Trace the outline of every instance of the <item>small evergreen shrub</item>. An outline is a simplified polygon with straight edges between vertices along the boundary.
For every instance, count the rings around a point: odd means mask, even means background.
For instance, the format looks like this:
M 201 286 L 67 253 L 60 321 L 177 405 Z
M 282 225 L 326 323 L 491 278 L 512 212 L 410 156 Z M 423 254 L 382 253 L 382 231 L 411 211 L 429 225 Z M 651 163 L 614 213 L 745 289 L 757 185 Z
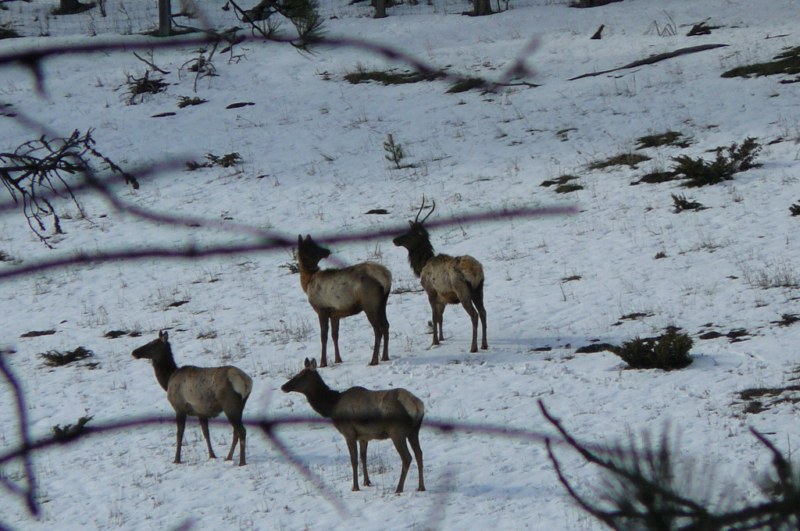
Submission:
M 652 338 L 638 338 L 624 343 L 613 352 L 620 357 L 633 369 L 661 369 L 667 371 L 684 368 L 691 364 L 693 360 L 689 353 L 693 344 L 692 340 L 686 333 L 680 333 L 676 327 L 669 327 L 666 333 L 658 337 Z
M 78 419 L 77 424 L 68 424 L 62 427 L 62 426 L 58 424 L 52 427 L 53 438 L 60 441 L 66 441 L 75 438 L 85 431 L 84 428 L 93 418 L 93 416 L 83 416 Z
M 49 367 L 58 367 L 86 359 L 94 355 L 92 351 L 83 347 L 79 347 L 72 351 L 60 352 L 54 350 L 39 354 L 39 356 L 45 360 L 45 365 Z
M 199 97 L 195 97 L 179 96 L 178 108 L 183 108 L 189 106 L 193 106 L 202 104 L 207 102 L 208 100 Z
M 787 80 L 784 82 L 797 82 L 800 78 L 800 47 L 788 48 L 778 55 L 774 57 L 772 61 L 742 66 L 730 70 L 723 73 L 722 77 L 728 78 L 735 77 L 742 77 L 747 78 L 782 74 L 797 76 L 792 80 Z
M 762 148 L 755 138 L 748 136 L 741 145 L 734 143 L 726 148 L 720 147 L 716 149 L 716 160 L 709 162 L 701 158 L 693 158 L 686 155 L 682 155 L 671 158 L 676 164 L 674 170 L 675 174 L 686 180 L 684 187 L 698 187 L 716 184 L 724 181 L 733 179 L 734 174 L 760 166 L 755 160 Z
M 670 194 L 673 200 L 674 208 L 674 212 L 677 213 L 683 212 L 688 210 L 692 210 L 697 211 L 706 209 L 701 203 L 687 199 L 683 194 L 678 195 L 674 194 Z
M 555 186 L 554 192 L 558 193 L 568 193 L 583 189 L 582 185 L 572 182 L 579 179 L 579 177 L 574 175 L 564 174 L 555 179 L 543 181 L 540 186 L 546 187 Z
M 207 161 L 202 163 L 194 161 L 186 161 L 186 171 L 194 171 L 201 168 L 208 168 L 216 166 L 226 168 L 234 166 L 242 162 L 242 158 L 238 152 L 234 152 L 219 156 L 209 153 L 206 156 Z
M 650 160 L 650 157 L 645 155 L 634 153 L 623 153 L 612 157 L 605 160 L 593 162 L 588 165 L 588 169 L 593 170 L 598 170 L 605 169 L 616 166 L 627 166 L 634 168 L 639 164 L 648 160 Z
M 387 134 L 387 140 L 382 144 L 385 152 L 385 157 L 387 161 L 394 163 L 397 170 L 403 168 L 402 161 L 405 157 L 405 153 L 401 144 L 395 142 L 392 134 Z
M 684 148 L 688 147 L 691 143 L 690 140 L 685 138 L 683 134 L 675 131 L 669 131 L 660 134 L 648 135 L 637 138 L 637 149 L 642 149 L 654 147 L 669 146 L 674 146 Z
M 444 73 L 440 71 L 436 72 L 415 72 L 375 71 L 366 71 L 361 69 L 356 72 L 348 73 L 343 77 L 352 84 L 358 84 L 372 81 L 381 83 L 384 85 L 395 85 L 415 83 L 426 81 L 432 81 L 443 77 Z

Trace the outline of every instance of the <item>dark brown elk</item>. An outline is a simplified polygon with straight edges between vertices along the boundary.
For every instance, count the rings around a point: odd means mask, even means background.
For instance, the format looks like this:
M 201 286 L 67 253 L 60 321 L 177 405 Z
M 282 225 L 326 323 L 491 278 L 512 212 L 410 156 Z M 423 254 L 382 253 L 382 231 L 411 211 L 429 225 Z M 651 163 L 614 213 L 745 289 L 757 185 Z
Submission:
M 428 232 L 423 224 L 435 209 L 435 200 L 427 215 L 420 221 L 419 216 L 425 206 L 424 199 L 414 221 L 409 221 L 410 231 L 393 239 L 394 245 L 405 247 L 408 251 L 408 260 L 416 276 L 420 278 L 423 287 L 427 294 L 432 311 L 433 337 L 433 345 L 438 345 L 444 338 L 442 329 L 443 313 L 447 304 L 461 304 L 471 318 L 472 326 L 472 339 L 470 352 L 477 352 L 477 325 L 480 317 L 482 332 L 481 349 L 488 349 L 486 334 L 486 313 L 483 301 L 484 275 L 481 263 L 470 255 L 452 256 L 444 254 L 435 254 Z
M 334 348 L 334 363 L 341 363 L 338 341 L 340 319 L 357 314 L 364 311 L 374 331 L 374 343 L 373 354 L 370 365 L 379 364 L 378 353 L 383 338 L 383 353 L 380 361 L 388 361 L 389 323 L 386 314 L 386 307 L 391 287 L 392 276 L 388 269 L 376 262 L 365 262 L 339 269 L 329 269 L 321 270 L 318 265 L 319 261 L 330 256 L 330 250 L 320 246 L 307 235 L 305 239 L 298 235 L 297 255 L 302 289 L 307 294 L 309 303 L 318 315 L 320 325 L 321 347 L 320 367 L 327 367 L 327 344 L 329 321 Z
M 238 441 L 240 454 L 239 465 L 246 465 L 245 448 L 246 430 L 242 422 L 243 410 L 252 389 L 252 379 L 241 370 L 233 366 L 206 368 L 191 366 L 178 367 L 174 360 L 167 332 L 161 331 L 158 338 L 134 350 L 132 354 L 135 359 L 151 359 L 158 383 L 167 391 L 167 397 L 176 414 L 177 432 L 177 443 L 174 463 L 181 463 L 181 449 L 186 420 L 187 416 L 197 416 L 208 448 L 209 458 L 216 458 L 209 436 L 208 420 L 224 412 L 233 427 L 233 438 L 231 448 L 225 460 L 231 460 Z
M 344 436 L 349 452 L 353 475 L 353 491 L 359 491 L 357 444 L 361 461 L 364 486 L 370 486 L 367 465 L 367 449 L 369 441 L 391 439 L 401 458 L 402 468 L 396 493 L 403 492 L 404 484 L 412 459 L 406 441 L 411 445 L 418 468 L 418 491 L 425 491 L 423 472 L 423 456 L 419 441 L 419 433 L 424 415 L 424 403 L 410 392 L 402 388 L 372 391 L 359 386 L 352 387 L 342 392 L 330 389 L 318 374 L 315 360 L 306 359 L 303 369 L 280 388 L 285 392 L 298 392 L 304 394 L 312 408 L 323 417 L 330 418 L 338 431 Z

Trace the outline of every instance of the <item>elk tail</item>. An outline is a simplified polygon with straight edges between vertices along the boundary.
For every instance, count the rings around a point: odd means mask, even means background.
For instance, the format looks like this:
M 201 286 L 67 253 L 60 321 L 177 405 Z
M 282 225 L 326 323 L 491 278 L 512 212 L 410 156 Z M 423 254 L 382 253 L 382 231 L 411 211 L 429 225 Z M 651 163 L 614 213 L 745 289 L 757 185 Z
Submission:
M 228 378 L 235 392 L 241 396 L 243 400 L 246 400 L 249 396 L 252 390 L 252 379 L 246 374 L 237 368 L 231 367 L 228 371 Z

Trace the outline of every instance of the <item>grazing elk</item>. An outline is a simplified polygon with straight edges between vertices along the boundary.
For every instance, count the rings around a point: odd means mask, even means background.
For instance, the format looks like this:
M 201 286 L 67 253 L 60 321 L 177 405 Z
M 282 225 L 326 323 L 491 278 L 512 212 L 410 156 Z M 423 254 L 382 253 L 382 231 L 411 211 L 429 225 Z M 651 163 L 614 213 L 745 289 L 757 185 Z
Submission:
M 435 254 L 429 235 L 423 224 L 435 209 L 435 200 L 427 215 L 420 221 L 419 216 L 425 206 L 425 197 L 414 220 L 409 222 L 411 228 L 408 232 L 393 239 L 394 245 L 405 247 L 408 251 L 408 260 L 416 276 L 420 278 L 423 287 L 427 294 L 432 311 L 433 337 L 433 345 L 437 345 L 444 339 L 442 328 L 444 310 L 447 304 L 461 304 L 472 320 L 472 339 L 470 352 L 477 352 L 477 324 L 480 316 L 482 331 L 481 349 L 488 349 L 486 335 L 486 313 L 483 302 L 484 274 L 480 262 L 468 255 L 454 257 L 444 254 Z
M 374 391 L 356 386 L 341 392 L 330 389 L 324 382 L 316 370 L 316 361 L 306 358 L 304 368 L 281 387 L 283 392 L 295 391 L 304 394 L 312 408 L 323 417 L 331 418 L 336 429 L 344 436 L 349 451 L 353 475 L 353 491 L 359 491 L 356 446 L 358 442 L 364 486 L 371 486 L 367 469 L 367 449 L 369 440 L 391 439 L 401 458 L 402 469 L 396 493 L 403 492 L 405 479 L 412 460 L 406 441 L 411 445 L 418 468 L 418 491 L 424 491 L 423 456 L 419 441 L 419 433 L 424 415 L 424 404 L 419 398 L 403 388 Z
M 309 303 L 318 315 L 320 325 L 321 347 L 320 367 L 327 367 L 327 343 L 329 320 L 334 348 L 334 363 L 341 363 L 338 341 L 340 319 L 357 314 L 364 311 L 374 331 L 374 341 L 373 356 L 369 365 L 377 365 L 381 339 L 383 339 L 383 352 L 381 361 L 388 361 L 389 323 L 386 314 L 386 307 L 391 287 L 391 273 L 386 267 L 374 262 L 365 262 L 339 269 L 329 269 L 321 270 L 318 265 L 319 261 L 330 256 L 330 250 L 320 246 L 307 235 L 305 239 L 298 235 L 297 257 L 299 266 L 301 287 L 308 297 Z
M 177 444 L 174 462 L 181 463 L 181 448 L 187 415 L 197 416 L 208 448 L 209 458 L 216 458 L 209 436 L 208 420 L 224 412 L 233 427 L 233 438 L 231 448 L 225 460 L 231 460 L 238 440 L 240 453 L 239 466 L 246 465 L 245 448 L 246 430 L 242 422 L 242 413 L 252 388 L 252 379 L 241 370 L 233 366 L 206 368 L 191 366 L 176 367 L 167 333 L 160 330 L 158 338 L 134 350 L 132 354 L 135 359 L 151 359 L 158 383 L 167 391 L 168 400 L 176 412 L 177 434 Z

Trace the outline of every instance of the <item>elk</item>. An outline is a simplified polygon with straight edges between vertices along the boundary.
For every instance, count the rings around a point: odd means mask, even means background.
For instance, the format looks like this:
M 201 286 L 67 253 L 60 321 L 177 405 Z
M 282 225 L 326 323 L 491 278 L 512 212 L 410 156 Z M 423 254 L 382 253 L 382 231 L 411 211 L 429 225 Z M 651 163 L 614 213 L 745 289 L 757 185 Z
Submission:
M 444 338 L 442 329 L 443 313 L 447 304 L 461 304 L 471 318 L 472 326 L 472 339 L 470 352 L 477 352 L 477 324 L 480 317 L 482 332 L 481 349 L 488 349 L 486 335 L 486 313 L 483 302 L 484 275 L 481 263 L 470 255 L 452 256 L 444 254 L 435 254 L 429 234 L 423 224 L 433 212 L 436 205 L 434 200 L 429 213 L 420 220 L 419 216 L 425 206 L 425 197 L 413 222 L 409 221 L 410 227 L 409 231 L 393 239 L 394 245 L 405 247 L 408 251 L 408 260 L 416 276 L 420 278 L 423 287 L 427 294 L 432 311 L 433 337 L 433 345 L 438 345 Z
M 334 348 L 334 363 L 342 363 L 338 343 L 340 319 L 357 314 L 364 311 L 374 331 L 373 355 L 369 365 L 377 365 L 381 339 L 383 339 L 383 350 L 381 361 L 388 361 L 389 323 L 386 314 L 386 307 L 391 287 L 391 273 L 386 267 L 374 262 L 365 262 L 339 269 L 329 269 L 321 270 L 318 265 L 319 261 L 330 256 L 330 250 L 320 246 L 307 234 L 305 240 L 299 234 L 297 252 L 301 287 L 308 297 L 308 301 L 318 315 L 320 326 L 321 350 L 320 367 L 327 367 L 327 344 L 329 321 Z
M 245 372 L 233 366 L 226 366 L 207 368 L 188 366 L 178 367 L 174 360 L 167 332 L 160 330 L 158 338 L 134 350 L 131 355 L 137 359 L 151 359 L 158 383 L 167 391 L 167 397 L 176 414 L 177 432 L 177 443 L 174 463 L 181 463 L 181 448 L 187 415 L 197 416 L 208 448 L 209 458 L 216 458 L 209 436 L 208 419 L 215 417 L 224 412 L 233 428 L 233 438 L 231 448 L 225 460 L 231 460 L 238 440 L 239 446 L 239 466 L 246 465 L 245 448 L 246 430 L 242 422 L 242 413 L 252 389 L 252 380 Z
M 424 491 L 423 456 L 419 441 L 419 433 L 424 415 L 424 404 L 419 398 L 403 388 L 384 390 L 369 390 L 359 386 L 352 387 L 342 392 L 330 389 L 317 372 L 316 360 L 306 358 L 303 369 L 281 387 L 283 392 L 298 392 L 304 394 L 312 408 L 323 417 L 332 419 L 335 428 L 344 436 L 349 452 L 353 475 L 352 491 L 359 491 L 356 447 L 357 443 L 362 466 L 363 486 L 370 486 L 367 465 L 367 449 L 369 441 L 391 439 L 402 461 L 402 469 L 396 493 L 402 493 L 408 470 L 412 460 L 406 441 L 411 445 L 418 468 L 418 491 Z

